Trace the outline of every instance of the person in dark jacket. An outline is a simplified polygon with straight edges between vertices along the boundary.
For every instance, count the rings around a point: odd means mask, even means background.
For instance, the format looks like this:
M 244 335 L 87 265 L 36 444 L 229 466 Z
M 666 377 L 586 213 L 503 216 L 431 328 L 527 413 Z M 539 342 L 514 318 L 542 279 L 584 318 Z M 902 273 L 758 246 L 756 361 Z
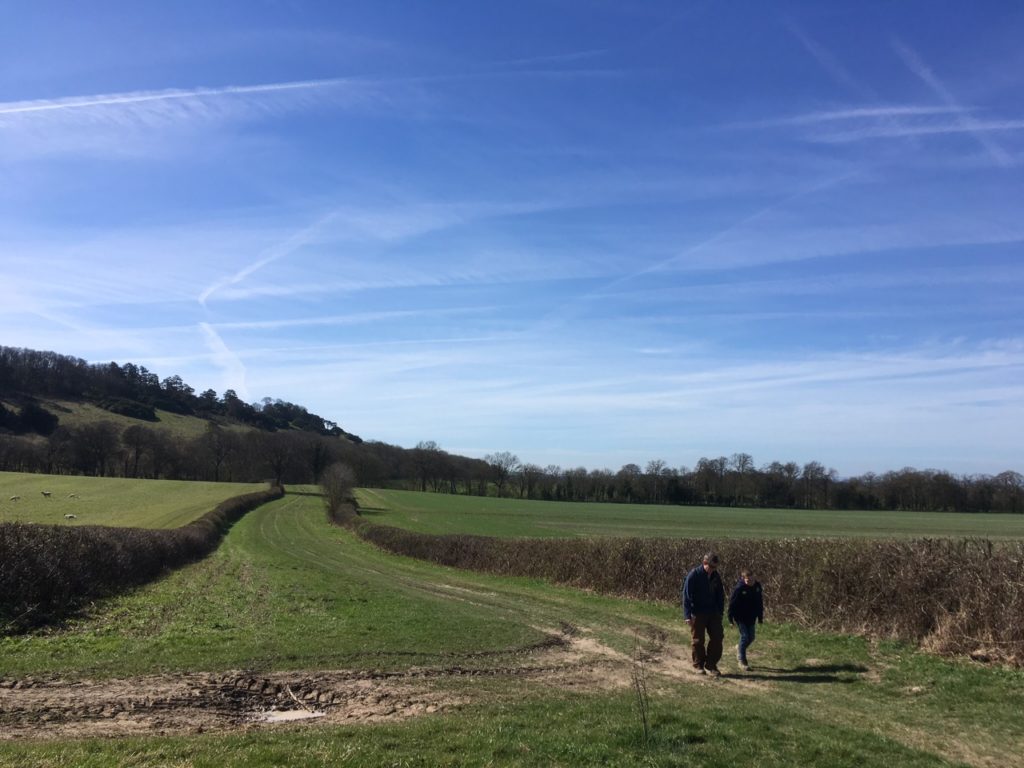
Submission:
M 724 611 L 724 590 L 718 569 L 719 559 L 717 554 L 710 552 L 703 557 L 703 561 L 687 574 L 682 587 L 682 605 L 685 619 L 690 626 L 691 636 L 692 663 L 695 671 L 701 674 L 720 675 L 717 665 L 722 655 L 723 630 L 722 619 Z M 705 649 L 705 633 L 707 637 L 707 645 Z
M 746 569 L 741 572 L 741 577 L 734 587 L 729 600 L 728 619 L 730 624 L 735 623 L 738 627 L 740 638 L 737 648 L 738 663 L 743 671 L 749 671 L 747 656 L 747 649 L 754 642 L 756 634 L 756 623 L 763 623 L 763 596 L 761 584 L 753 579 L 753 573 Z

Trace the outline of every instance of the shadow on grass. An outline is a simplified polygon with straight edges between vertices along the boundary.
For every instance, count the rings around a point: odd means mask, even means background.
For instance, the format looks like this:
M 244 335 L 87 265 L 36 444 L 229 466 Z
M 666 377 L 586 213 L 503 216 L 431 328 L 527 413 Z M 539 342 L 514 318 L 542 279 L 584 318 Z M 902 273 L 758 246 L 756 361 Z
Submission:
M 766 667 L 756 667 L 754 671 L 737 674 L 722 675 L 729 678 L 816 684 L 831 683 L 853 683 L 854 679 L 846 676 L 840 677 L 840 673 L 862 674 L 869 671 L 866 666 L 855 664 L 837 664 L 833 665 L 810 666 L 804 665 L 788 668 Z

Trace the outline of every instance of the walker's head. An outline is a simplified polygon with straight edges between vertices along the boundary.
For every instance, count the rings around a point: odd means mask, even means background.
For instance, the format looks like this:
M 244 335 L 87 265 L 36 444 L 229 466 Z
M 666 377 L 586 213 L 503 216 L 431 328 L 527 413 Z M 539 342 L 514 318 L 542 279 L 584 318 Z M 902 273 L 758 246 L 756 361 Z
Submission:
M 719 558 L 717 554 L 713 552 L 708 552 L 703 558 L 703 564 L 705 571 L 709 573 L 718 569 L 719 562 Z

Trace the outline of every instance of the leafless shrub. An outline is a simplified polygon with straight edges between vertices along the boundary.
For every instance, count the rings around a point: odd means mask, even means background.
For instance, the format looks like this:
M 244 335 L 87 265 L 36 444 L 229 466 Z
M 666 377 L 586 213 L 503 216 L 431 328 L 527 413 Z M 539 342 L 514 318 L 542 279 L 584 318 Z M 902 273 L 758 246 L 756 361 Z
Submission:
M 353 491 L 356 479 L 355 474 L 351 467 L 344 463 L 338 462 L 329 466 L 323 473 L 320 483 L 325 495 L 329 510 L 333 510 L 347 504 L 353 504 Z
M 374 524 L 362 519 L 354 524 L 360 536 L 386 550 L 451 566 L 500 574 L 528 576 L 630 598 L 678 603 L 681 581 L 703 552 L 714 548 L 722 559 L 722 572 L 728 586 L 744 566 L 753 569 L 763 585 L 770 619 L 792 621 L 805 627 L 910 641 L 943 653 L 962 654 L 984 649 L 989 658 L 1024 665 L 1024 543 L 1000 543 L 979 539 L 946 540 L 772 539 L 711 541 L 706 539 L 501 539 L 464 535 L 433 536 Z

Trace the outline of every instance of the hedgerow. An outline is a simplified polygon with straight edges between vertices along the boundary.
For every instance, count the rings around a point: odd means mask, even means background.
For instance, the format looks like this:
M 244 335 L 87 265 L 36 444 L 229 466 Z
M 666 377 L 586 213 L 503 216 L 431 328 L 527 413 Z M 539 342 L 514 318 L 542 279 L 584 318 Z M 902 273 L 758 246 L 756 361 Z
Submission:
M 794 538 L 788 539 L 660 539 L 632 538 L 546 539 L 504 539 L 467 535 L 431 535 L 375 524 L 354 515 L 352 506 L 343 505 L 330 510 L 333 522 L 354 528 L 360 537 L 387 551 L 460 568 L 498 574 L 539 578 L 611 595 L 678 604 L 684 575 L 710 549 L 720 554 L 727 592 L 743 568 L 751 568 L 764 587 L 769 620 L 794 622 L 804 627 L 909 641 L 943 654 L 970 654 L 1019 665 L 1024 664 L 1024 542 L 995 544 L 983 539 L 936 539 L 886 540 Z
M 66 526 L 13 523 L 0 524 L 0 633 L 15 632 L 61 619 L 90 600 L 115 593 L 151 581 L 169 570 L 200 559 L 215 549 L 230 525 L 254 508 L 283 495 L 282 487 L 274 486 L 267 490 L 228 499 L 198 519 L 179 528 L 166 530 L 96 526 Z

